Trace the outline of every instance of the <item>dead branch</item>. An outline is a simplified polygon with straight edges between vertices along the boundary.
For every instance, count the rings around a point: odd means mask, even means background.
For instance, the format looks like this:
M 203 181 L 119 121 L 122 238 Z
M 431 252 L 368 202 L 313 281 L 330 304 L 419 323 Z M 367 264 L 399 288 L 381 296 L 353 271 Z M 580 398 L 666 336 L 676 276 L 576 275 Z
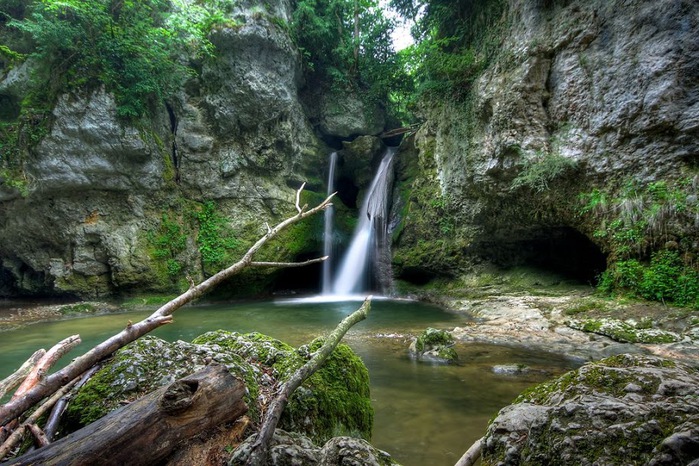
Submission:
M 81 343 L 80 335 L 73 335 L 57 343 L 39 360 L 12 397 L 13 400 L 22 396 L 40 382 L 43 377 L 49 370 L 62 356 Z
M 5 441 L 0 448 L 0 461 L 21 441 L 28 426 L 34 424 L 62 397 L 72 388 L 74 384 L 78 382 L 79 378 L 75 378 L 75 379 L 66 384 L 47 401 L 36 410 L 20 425 L 12 433 Z
M 329 256 L 324 256 L 319 258 L 309 260 L 302 262 L 251 262 L 250 265 L 252 267 L 271 267 L 286 268 L 301 267 L 317 263 L 320 263 L 328 259 Z
M 45 397 L 55 392 L 62 386 L 86 371 L 95 364 L 120 348 L 132 342 L 160 326 L 171 321 L 170 315 L 183 306 L 202 296 L 222 282 L 249 266 L 254 256 L 267 242 L 275 237 L 287 227 L 319 212 L 329 206 L 333 195 L 328 196 L 324 201 L 314 208 L 307 210 L 305 204 L 302 209 L 298 207 L 301 189 L 296 192 L 298 213 L 274 226 L 254 244 L 248 250 L 238 262 L 212 276 L 165 304 L 148 317 L 139 322 L 129 325 L 125 329 L 96 346 L 64 368 L 45 378 L 42 383 L 36 386 L 19 398 L 11 401 L 0 407 L 0 426 L 16 418 Z
M 20 385 L 40 359 L 47 353 L 43 348 L 35 352 L 28 360 L 24 362 L 20 368 L 12 374 L 1 381 L 0 382 L 0 398 L 4 397 L 9 391 Z
M 71 394 L 69 393 L 60 398 L 51 411 L 43 430 L 49 442 L 52 441 L 58 427 L 60 419 L 64 411 L 68 404 Z M 76 391 L 82 387 L 92 376 L 100 368 L 99 364 L 95 365 L 83 375 L 74 387 Z
M 337 346 L 348 330 L 354 325 L 367 318 L 371 305 L 371 296 L 369 296 L 359 309 L 341 321 L 335 329 L 326 339 L 324 343 L 313 355 L 311 359 L 294 373 L 280 388 L 264 416 L 260 430 L 250 452 L 246 466 L 263 466 L 267 464 L 269 444 L 282 413 L 292 393 L 309 377 L 319 369 Z
M 462 456 L 454 466 L 473 466 L 479 459 L 481 457 L 484 438 L 482 437 L 477 440 Z
M 44 447 L 50 444 L 50 442 L 47 437 L 45 433 L 38 425 L 34 424 L 29 424 L 28 429 L 31 433 L 34 438 L 35 446 L 40 447 L 38 448 Z
M 184 442 L 198 435 L 206 434 L 218 426 L 237 419 L 248 411 L 243 399 L 246 389 L 244 383 L 232 375 L 224 365 L 212 364 L 199 371 L 176 381 L 110 413 L 89 425 L 44 447 L 24 455 L 7 465 L 40 465 L 44 466 L 93 465 L 127 465 L 131 466 L 159 464 Z

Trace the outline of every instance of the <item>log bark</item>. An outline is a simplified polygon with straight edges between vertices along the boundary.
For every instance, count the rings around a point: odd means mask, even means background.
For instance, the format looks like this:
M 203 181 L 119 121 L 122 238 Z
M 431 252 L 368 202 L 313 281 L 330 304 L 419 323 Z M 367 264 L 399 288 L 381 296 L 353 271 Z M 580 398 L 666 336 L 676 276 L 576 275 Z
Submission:
M 4 397 L 8 392 L 21 384 L 26 378 L 30 372 L 37 363 L 46 353 L 45 349 L 40 349 L 35 352 L 28 360 L 24 362 L 20 368 L 12 374 L 1 381 L 0 382 L 0 398 Z
M 200 297 L 217 286 L 217 285 L 250 266 L 256 253 L 269 241 L 289 226 L 321 211 L 331 205 L 330 201 L 334 195 L 328 196 L 321 204 L 307 211 L 307 206 L 300 207 L 299 202 L 302 186 L 296 194 L 297 214 L 281 222 L 273 228 L 268 227 L 267 231 L 244 255 L 238 262 L 212 276 L 164 305 L 144 320 L 133 324 L 129 322 L 125 329 L 96 346 L 64 368 L 49 376 L 18 399 L 11 401 L 0 407 L 0 426 L 16 418 L 46 397 L 57 391 L 62 386 L 86 371 L 95 364 L 113 353 L 120 348 L 132 342 L 162 325 L 172 322 L 172 315 L 176 310 Z
M 319 369 L 337 346 L 348 330 L 354 325 L 367 318 L 371 304 L 371 296 L 368 296 L 359 309 L 341 321 L 335 329 L 326 339 L 324 343 L 315 353 L 310 360 L 295 372 L 280 388 L 265 414 L 259 431 L 246 464 L 248 466 L 265 466 L 267 463 L 269 444 L 273 436 L 276 427 L 292 393 L 309 377 Z
M 166 458 L 183 442 L 227 422 L 233 421 L 247 412 L 247 407 L 242 398 L 246 392 L 244 383 L 232 376 L 225 366 L 213 364 L 196 373 L 181 379 L 115 411 L 66 437 L 6 464 L 9 465 L 58 465 L 62 466 L 96 464 L 107 466 L 114 465 L 128 465 L 132 466 L 156 464 Z
M 484 438 L 482 437 L 475 442 L 462 456 L 454 466 L 473 466 L 480 458 L 482 453 L 482 449 Z

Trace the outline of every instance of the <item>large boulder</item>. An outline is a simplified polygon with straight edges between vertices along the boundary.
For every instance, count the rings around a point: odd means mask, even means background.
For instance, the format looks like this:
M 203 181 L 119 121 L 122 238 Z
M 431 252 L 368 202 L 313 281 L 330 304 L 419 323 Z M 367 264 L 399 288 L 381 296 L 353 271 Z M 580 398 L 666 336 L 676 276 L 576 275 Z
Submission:
M 249 417 L 258 421 L 262 404 L 268 402 L 277 383 L 282 382 L 301 366 L 322 343 L 319 339 L 297 350 L 282 342 L 258 333 L 240 334 L 235 332 L 215 331 L 200 335 L 190 343 L 179 341 L 172 343 L 150 336 L 142 338 L 122 349 L 82 388 L 69 407 L 66 417 L 66 430 L 75 430 L 107 414 L 121 405 L 194 372 L 212 362 L 223 364 L 236 376 L 245 382 L 247 389 L 245 400 L 249 407 Z M 341 344 L 328 359 L 323 367 L 307 380 L 291 397 L 280 423 L 280 428 L 303 433 L 319 443 L 324 443 L 335 435 L 350 435 L 370 439 L 373 420 L 373 409 L 370 402 L 368 370 L 348 346 Z
M 517 464 L 522 466 L 547 464 L 568 465 L 617 465 L 636 464 L 661 465 L 696 464 L 699 457 L 699 372 L 696 368 L 657 357 L 625 354 L 585 365 L 554 380 L 537 386 L 524 393 L 511 405 L 501 410 L 488 427 L 483 449 L 483 465 Z

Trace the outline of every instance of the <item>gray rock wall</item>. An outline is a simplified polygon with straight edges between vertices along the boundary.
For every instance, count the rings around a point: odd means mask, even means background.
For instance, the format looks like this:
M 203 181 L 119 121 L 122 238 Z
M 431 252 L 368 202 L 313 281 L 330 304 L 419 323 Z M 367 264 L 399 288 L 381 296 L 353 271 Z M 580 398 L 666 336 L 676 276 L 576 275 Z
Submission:
M 397 244 L 398 269 L 434 262 L 430 257 L 421 257 L 414 236 L 444 241 L 456 263 L 430 264 L 424 271 L 435 274 L 457 274 L 473 265 L 473 254 L 512 266 L 532 242 L 556 242 L 556 235 L 575 237 L 579 232 L 607 254 L 613 249 L 609 239 L 594 236 L 599 226 L 580 215 L 579 194 L 598 188 L 614 194 L 631 181 L 645 187 L 652 182 L 696 179 L 699 144 L 699 42 L 695 41 L 699 24 L 699 4 L 691 1 L 573 1 L 537 2 L 530 0 L 511 0 L 506 20 L 508 25 L 496 58 L 476 80 L 467 99 L 461 102 L 448 101 L 427 110 L 427 120 L 411 144 L 419 151 L 414 163 L 404 170 L 404 177 L 417 170 L 418 176 L 410 179 L 414 208 L 408 209 Z M 572 167 L 539 192 L 531 189 L 513 189 L 513 182 L 526 165 L 550 156 Z M 685 218 L 674 223 L 665 237 L 679 241 L 684 252 L 696 249 L 695 225 Z M 429 230 L 417 212 L 444 208 L 437 216 L 452 219 Z M 687 205 L 696 197 L 691 187 L 685 191 Z M 441 197 L 439 204 L 429 200 Z
M 181 92 L 149 120 L 130 125 L 117 119 L 113 96 L 101 89 L 82 95 L 61 95 L 53 111 L 49 134 L 32 150 L 23 168 L 29 182 L 26 196 L 0 181 L 0 293 L 68 293 L 84 296 L 101 296 L 139 290 L 163 291 L 179 285 L 163 275 L 164 264 L 157 265 L 149 240 L 157 231 L 165 214 L 185 227 L 201 202 L 214 200 L 234 231 L 262 231 L 265 220 L 272 224 L 293 210 L 294 193 L 304 180 L 320 189 L 326 150 L 319 142 L 298 98 L 303 83 L 299 57 L 286 31 L 277 25 L 290 19 L 290 3 L 282 0 L 270 3 L 249 2 L 237 5 L 232 14 L 242 27 L 216 29 L 210 37 L 216 48 L 216 56 L 202 63 L 200 76 L 189 81 Z M 20 85 L 30 63 L 0 77 L 0 90 L 20 102 L 27 88 Z M 194 277 L 201 275 L 201 263 L 195 240 L 197 231 L 191 231 L 186 250 L 176 258 Z

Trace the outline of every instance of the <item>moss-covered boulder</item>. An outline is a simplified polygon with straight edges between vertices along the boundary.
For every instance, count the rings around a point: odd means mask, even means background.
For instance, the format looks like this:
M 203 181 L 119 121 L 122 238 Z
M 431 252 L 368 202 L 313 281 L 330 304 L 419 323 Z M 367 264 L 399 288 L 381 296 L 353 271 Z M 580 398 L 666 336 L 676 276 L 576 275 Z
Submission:
M 455 341 L 453 336 L 448 331 L 431 328 L 427 328 L 421 335 L 413 340 L 409 348 L 410 356 L 420 361 L 443 363 L 453 363 L 458 360 L 458 356 L 456 352 L 453 348 Z
M 699 459 L 699 393 L 699 371 L 693 367 L 657 357 L 628 355 L 616 356 L 585 365 L 554 380 L 540 385 L 524 393 L 511 405 L 501 410 L 489 426 L 484 442 L 483 465 L 509 464 L 525 465 L 589 465 L 593 464 L 616 465 L 641 464 L 664 465 L 687 464 Z
M 118 407 L 177 379 L 194 372 L 213 361 L 223 364 L 236 376 L 245 381 L 247 389 L 246 402 L 250 409 L 248 415 L 258 420 L 262 403 L 268 402 L 275 386 L 304 364 L 323 342 L 318 340 L 297 350 L 282 342 L 258 333 L 243 334 L 218 330 L 201 335 L 190 343 L 179 341 L 170 343 L 151 336 L 145 337 L 120 350 L 80 391 L 68 409 L 65 430 L 72 431 L 105 415 Z M 303 433 L 321 444 L 337 435 L 350 435 L 370 439 L 373 420 L 373 409 L 370 401 L 368 371 L 359 357 L 347 345 L 339 345 L 322 368 L 293 394 L 280 423 L 280 428 Z

